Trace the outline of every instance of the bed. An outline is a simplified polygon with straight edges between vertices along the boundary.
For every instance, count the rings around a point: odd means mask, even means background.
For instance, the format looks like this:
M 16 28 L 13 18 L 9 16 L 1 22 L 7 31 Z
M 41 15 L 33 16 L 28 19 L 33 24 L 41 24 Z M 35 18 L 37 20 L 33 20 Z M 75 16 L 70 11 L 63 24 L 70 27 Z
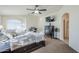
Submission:
M 45 35 L 41 32 L 37 33 L 33 32 L 28 32 L 22 35 L 17 36 L 12 39 L 11 40 L 10 42 L 11 52 L 31 52 L 31 51 L 36 49 L 34 48 L 38 49 L 37 48 L 45 46 L 45 41 L 43 36 Z M 32 49 L 33 48 L 35 49 Z
M 30 52 L 38 48 L 45 46 L 45 41 L 43 36 L 45 35 L 41 32 L 33 32 L 29 31 L 27 32 L 26 32 L 23 34 L 13 37 L 10 35 L 6 33 L 1 34 L 0 32 L 0 52 L 5 52 L 3 53 L 8 52 L 12 52 L 14 53 L 21 52 L 19 53 L 24 52 Z

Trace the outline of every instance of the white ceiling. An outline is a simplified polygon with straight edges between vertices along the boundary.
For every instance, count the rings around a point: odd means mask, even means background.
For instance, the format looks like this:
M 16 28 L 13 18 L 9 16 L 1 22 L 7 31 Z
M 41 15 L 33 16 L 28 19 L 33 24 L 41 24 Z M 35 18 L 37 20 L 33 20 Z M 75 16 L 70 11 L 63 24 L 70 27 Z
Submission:
M 33 11 L 26 10 L 26 8 L 34 8 L 36 6 L 32 5 L 0 5 L 0 15 L 26 15 L 31 13 Z M 49 13 L 53 12 L 51 13 L 56 12 L 62 8 L 62 6 L 60 5 L 39 5 L 39 9 L 43 9 L 41 8 L 46 9 L 47 9 L 47 11 L 43 11 L 42 14 L 43 15 Z

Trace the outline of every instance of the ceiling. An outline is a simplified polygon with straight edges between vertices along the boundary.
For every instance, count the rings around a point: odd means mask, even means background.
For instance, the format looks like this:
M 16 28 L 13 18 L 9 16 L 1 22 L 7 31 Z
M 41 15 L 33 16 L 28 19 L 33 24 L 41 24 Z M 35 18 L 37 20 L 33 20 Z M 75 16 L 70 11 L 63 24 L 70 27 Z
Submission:
M 32 5 L 0 5 L 0 15 L 26 15 L 31 13 L 33 11 L 26 10 L 26 8 L 34 8 L 36 6 Z M 43 11 L 42 14 L 43 15 L 47 14 L 53 12 L 51 13 L 59 11 L 62 7 L 61 5 L 39 5 L 39 9 L 47 9 L 47 11 Z

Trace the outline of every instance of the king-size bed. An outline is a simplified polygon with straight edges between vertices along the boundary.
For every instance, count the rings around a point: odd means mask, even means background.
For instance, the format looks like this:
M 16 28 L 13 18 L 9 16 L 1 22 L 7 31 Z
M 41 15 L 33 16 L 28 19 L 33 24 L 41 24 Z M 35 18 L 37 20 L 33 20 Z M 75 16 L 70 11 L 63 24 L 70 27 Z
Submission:
M 23 34 L 13 37 L 12 37 L 9 35 L 5 34 L 5 38 L 6 36 L 5 40 L 0 40 L 0 52 L 4 52 L 17 53 L 30 52 L 31 52 L 41 47 L 45 46 L 45 42 L 44 35 L 42 32 L 35 32 L 30 31 L 26 32 Z M 1 37 L 0 36 L 0 38 L 1 38 Z M 3 36 L 3 38 L 4 38 L 4 37 Z

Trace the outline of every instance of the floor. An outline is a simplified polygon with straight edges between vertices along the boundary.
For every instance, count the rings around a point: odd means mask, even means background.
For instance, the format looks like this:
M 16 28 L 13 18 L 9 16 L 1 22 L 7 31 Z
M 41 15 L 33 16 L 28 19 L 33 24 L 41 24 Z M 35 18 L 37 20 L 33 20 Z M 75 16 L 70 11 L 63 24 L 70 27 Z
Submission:
M 64 42 L 69 45 L 69 39 L 64 39 Z
M 45 44 L 46 46 L 35 50 L 32 52 L 30 53 L 78 53 L 70 47 L 69 47 L 67 43 L 58 39 L 52 39 L 49 37 L 45 37 Z M 25 50 L 26 46 L 24 49 Z M 21 50 L 23 50 L 22 48 Z M 7 51 L 7 53 L 8 53 L 8 52 Z M 25 52 L 25 53 L 26 53 L 27 52 Z
M 56 39 L 46 38 L 46 46 L 36 50 L 36 51 L 31 52 L 34 53 L 75 53 L 77 52 L 70 47 L 64 42 L 60 40 Z

